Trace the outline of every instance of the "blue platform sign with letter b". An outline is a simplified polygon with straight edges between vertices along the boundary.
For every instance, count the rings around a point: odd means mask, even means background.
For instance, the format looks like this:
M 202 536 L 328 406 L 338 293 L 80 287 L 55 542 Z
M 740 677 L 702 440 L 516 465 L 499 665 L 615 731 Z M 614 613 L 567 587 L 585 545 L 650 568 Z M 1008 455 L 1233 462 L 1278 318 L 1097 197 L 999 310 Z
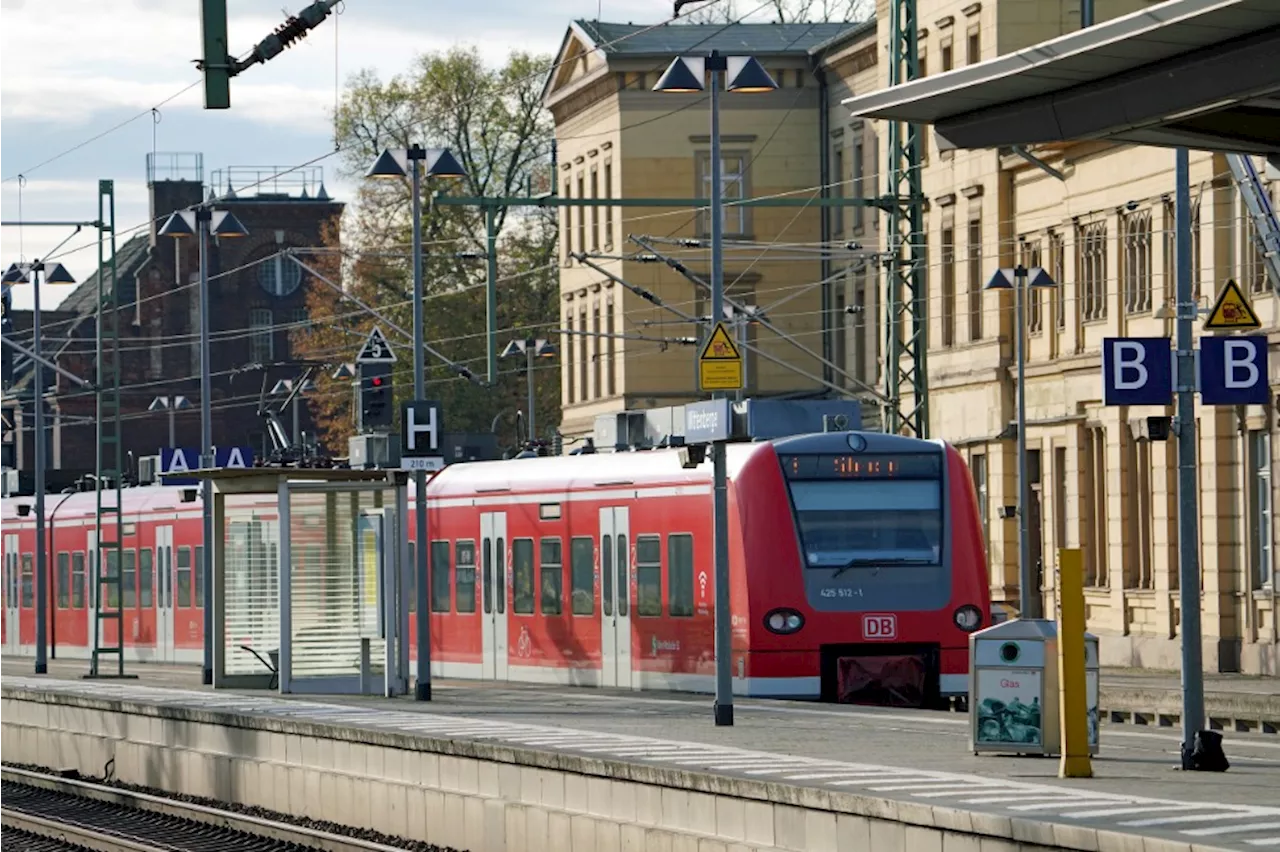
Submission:
M 1202 402 L 1207 405 L 1232 405 L 1267 404 L 1270 398 L 1267 337 L 1261 335 L 1234 337 L 1205 337 L 1200 340 L 1200 386 Z
M 1152 338 L 1105 338 L 1102 346 L 1104 405 L 1169 405 L 1173 397 L 1173 364 L 1170 338 L 1164 337 Z

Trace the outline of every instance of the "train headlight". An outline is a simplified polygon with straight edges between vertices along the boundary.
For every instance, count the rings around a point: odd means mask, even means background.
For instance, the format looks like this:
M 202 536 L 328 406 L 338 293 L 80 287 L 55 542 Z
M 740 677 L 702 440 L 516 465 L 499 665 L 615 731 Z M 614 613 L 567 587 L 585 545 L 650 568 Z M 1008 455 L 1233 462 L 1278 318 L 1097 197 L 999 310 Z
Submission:
M 954 614 L 954 621 L 957 627 L 966 632 L 972 632 L 978 629 L 981 623 L 981 612 L 976 606 L 970 605 L 966 605 L 957 609 Z
M 783 635 L 791 634 L 796 632 L 803 627 L 804 619 L 800 613 L 789 609 L 775 609 L 766 614 L 764 621 L 766 628 L 772 632 Z

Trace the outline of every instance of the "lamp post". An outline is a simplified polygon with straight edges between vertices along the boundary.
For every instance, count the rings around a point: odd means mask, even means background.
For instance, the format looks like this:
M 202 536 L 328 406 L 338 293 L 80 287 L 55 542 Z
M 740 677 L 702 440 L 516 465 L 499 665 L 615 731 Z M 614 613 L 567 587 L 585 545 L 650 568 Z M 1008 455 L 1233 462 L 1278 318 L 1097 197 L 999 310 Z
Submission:
M 425 397 L 424 306 L 422 263 L 421 183 L 424 163 L 427 177 L 454 179 L 467 177 L 465 172 L 448 149 L 427 149 L 415 144 L 406 149 L 385 149 L 365 177 L 374 178 L 411 179 L 412 254 L 413 280 L 413 342 L 414 399 L 421 400 Z M 417 638 L 418 644 L 415 700 L 431 701 L 428 533 L 426 495 L 426 471 L 416 469 L 414 473 L 415 491 L 417 583 Z
M 557 353 L 556 347 L 546 339 L 529 338 L 522 340 L 511 340 L 500 356 L 504 358 L 513 357 L 523 354 L 526 359 L 527 389 L 528 423 L 528 438 L 531 444 L 536 440 L 536 431 L 534 365 L 535 358 L 553 358 Z
M 1013 268 L 1002 268 L 994 274 L 984 289 L 1014 289 L 1015 311 L 1014 331 L 1016 344 L 1017 404 L 1016 447 L 1018 471 L 1019 571 L 1020 619 L 1042 619 L 1042 601 L 1039 588 L 1033 577 L 1030 561 L 1030 533 L 1028 513 L 1029 493 L 1026 446 L 1025 399 L 1025 333 L 1024 310 L 1025 292 L 1027 288 L 1054 288 L 1056 284 L 1048 273 L 1040 267 L 1027 268 L 1020 264 Z
M 248 236 L 248 231 L 230 211 L 215 211 L 212 207 L 201 205 L 192 210 L 181 210 L 173 213 L 157 234 L 178 239 L 198 235 L 200 323 L 201 468 L 214 468 L 211 413 L 210 319 L 208 275 L 208 239 L 210 235 L 229 238 Z M 201 483 L 203 528 L 203 577 L 204 591 L 202 684 L 212 684 L 213 604 L 213 529 L 211 481 L 206 478 Z
M 156 396 L 150 405 L 148 411 L 168 410 L 168 444 L 170 448 L 176 447 L 176 411 L 181 410 L 188 410 L 193 406 L 187 397 L 180 395 L 175 396 Z
M 41 338 L 40 273 L 45 273 L 45 284 L 63 284 L 74 283 L 74 279 L 61 263 L 56 263 L 48 267 L 38 259 L 29 264 L 13 264 L 3 276 L 4 283 L 12 284 L 28 282 L 32 285 L 33 307 L 33 352 L 37 357 L 32 359 L 33 369 L 34 470 L 35 482 L 36 567 L 36 655 L 34 669 L 36 674 L 47 674 L 47 631 L 48 609 L 47 546 L 45 535 L 45 477 L 47 444 L 44 423 L 44 365 L 40 359 L 44 356 Z
M 721 78 L 726 75 L 728 92 L 759 93 L 777 90 L 777 84 L 754 57 L 726 57 L 713 50 L 707 57 L 687 56 L 674 59 L 652 90 L 669 93 L 697 93 L 705 90 L 708 71 L 710 75 L 710 201 L 712 318 L 723 318 L 723 225 L 722 172 L 719 105 Z M 716 694 L 714 709 L 715 725 L 722 726 L 733 725 L 731 650 L 726 449 L 724 441 L 716 441 L 713 451 L 715 622 Z M 721 392 L 715 392 L 712 398 L 722 398 Z

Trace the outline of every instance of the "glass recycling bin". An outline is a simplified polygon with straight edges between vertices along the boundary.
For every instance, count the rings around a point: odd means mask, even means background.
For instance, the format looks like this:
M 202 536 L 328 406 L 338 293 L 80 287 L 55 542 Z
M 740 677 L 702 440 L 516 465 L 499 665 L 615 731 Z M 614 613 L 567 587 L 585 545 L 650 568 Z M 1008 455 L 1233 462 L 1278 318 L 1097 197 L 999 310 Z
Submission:
M 1057 622 L 1043 619 L 1020 619 L 997 624 L 970 636 L 970 711 L 971 745 L 974 754 L 989 753 L 1058 755 L 1061 751 Z M 1096 636 L 1085 633 L 1086 700 L 1089 750 L 1092 755 L 1098 751 L 1098 645 Z

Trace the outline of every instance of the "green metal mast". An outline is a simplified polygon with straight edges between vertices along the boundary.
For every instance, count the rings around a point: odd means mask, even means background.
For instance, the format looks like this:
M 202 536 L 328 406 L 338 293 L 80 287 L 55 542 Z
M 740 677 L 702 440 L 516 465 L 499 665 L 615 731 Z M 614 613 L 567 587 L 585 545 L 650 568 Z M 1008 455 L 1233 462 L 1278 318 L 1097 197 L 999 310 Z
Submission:
M 96 557 L 93 561 L 90 589 L 94 599 L 94 638 L 89 678 L 124 677 L 124 627 L 122 605 L 122 569 L 123 519 L 122 515 L 123 455 L 121 436 L 119 309 L 114 198 L 114 181 L 99 180 L 98 217 L 99 222 L 96 333 L 96 407 L 97 411 L 96 496 Z M 116 672 L 112 674 L 104 673 L 100 665 L 102 654 L 117 656 Z M 116 639 L 113 645 L 104 644 L 105 623 L 116 623 Z M 110 233 L 110 261 L 104 257 L 104 238 Z
M 887 356 L 885 368 L 886 394 L 891 399 L 885 430 L 892 433 L 905 433 L 927 439 L 929 431 L 927 371 L 927 309 L 925 241 L 920 156 L 922 139 L 919 125 L 894 121 L 889 126 L 889 179 L 886 197 L 893 203 L 889 211 L 886 316 Z M 889 83 L 890 87 L 919 77 L 918 40 L 917 0 L 891 0 Z

